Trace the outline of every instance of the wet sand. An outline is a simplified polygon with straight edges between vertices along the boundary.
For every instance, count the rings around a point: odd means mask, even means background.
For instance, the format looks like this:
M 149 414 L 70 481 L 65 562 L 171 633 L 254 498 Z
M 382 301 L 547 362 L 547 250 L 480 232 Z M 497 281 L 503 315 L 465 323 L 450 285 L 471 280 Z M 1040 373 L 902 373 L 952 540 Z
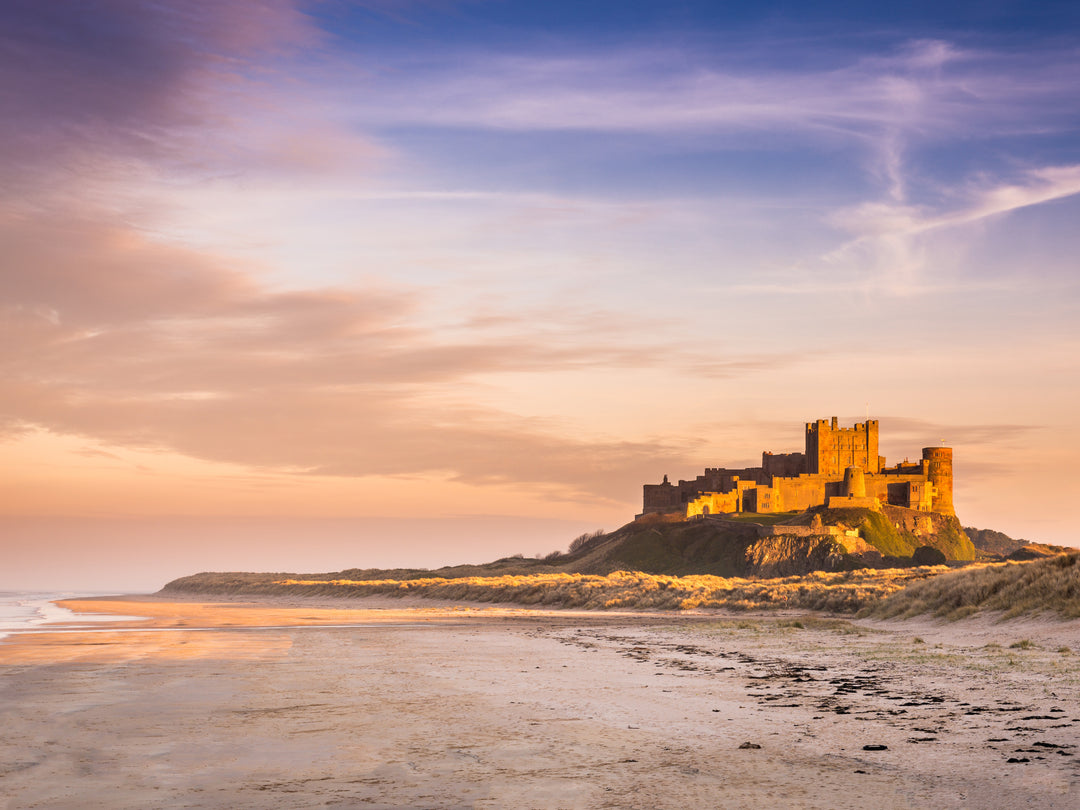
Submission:
M 145 597 L 63 603 L 71 609 L 147 617 L 116 623 L 14 635 L 0 644 L 0 808 L 390 808 L 678 808 L 718 807 L 911 808 L 1074 808 L 1080 791 L 1080 622 L 871 623 L 794 616 L 548 611 L 383 599 L 208 603 Z

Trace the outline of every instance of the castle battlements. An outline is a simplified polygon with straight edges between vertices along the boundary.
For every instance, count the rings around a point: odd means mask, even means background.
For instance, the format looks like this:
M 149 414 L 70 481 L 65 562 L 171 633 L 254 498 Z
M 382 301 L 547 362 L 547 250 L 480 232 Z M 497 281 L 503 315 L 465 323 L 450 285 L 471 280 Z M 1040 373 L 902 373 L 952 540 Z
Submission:
M 708 468 L 697 478 L 672 484 L 665 478 L 661 484 L 644 484 L 643 514 L 684 512 L 686 516 L 741 512 L 765 513 L 804 510 L 819 505 L 878 507 L 889 504 L 926 512 L 954 515 L 953 501 L 952 449 L 947 447 L 923 447 L 921 460 L 887 467 L 885 458 L 879 455 L 879 427 L 877 419 L 841 428 L 836 417 L 805 423 L 805 451 L 780 454 L 763 451 L 761 467 L 737 469 Z

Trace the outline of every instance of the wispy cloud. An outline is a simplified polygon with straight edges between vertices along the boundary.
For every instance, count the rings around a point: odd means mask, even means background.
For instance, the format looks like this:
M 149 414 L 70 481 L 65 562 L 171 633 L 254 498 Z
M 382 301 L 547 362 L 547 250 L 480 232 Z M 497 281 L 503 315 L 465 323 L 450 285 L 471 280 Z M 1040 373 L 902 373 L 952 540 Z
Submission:
M 927 207 L 870 202 L 839 212 L 832 217 L 833 223 L 865 238 L 884 236 L 914 236 L 940 229 L 964 226 L 1024 208 L 1080 194 L 1080 165 L 1038 167 L 1028 170 L 1016 182 L 966 189 L 966 198 L 950 210 L 934 210 Z
M 855 236 L 821 258 L 822 264 L 846 274 L 849 285 L 865 290 L 905 295 L 930 292 L 959 284 L 1009 286 L 999 278 L 981 281 L 966 277 L 952 278 L 943 269 L 931 242 L 933 238 L 972 240 L 971 228 L 996 217 L 1002 217 L 1016 211 L 1080 194 L 1080 165 L 1031 168 L 1014 181 L 995 184 L 973 184 L 954 193 L 946 205 L 951 207 L 906 204 L 902 202 L 869 202 L 835 213 L 831 218 L 832 224 Z
M 846 63 L 815 69 L 762 68 L 760 56 L 736 48 L 728 60 L 711 53 L 659 47 L 581 55 L 454 54 L 454 64 L 418 60 L 382 77 L 369 76 L 362 94 L 348 100 L 362 121 L 374 125 L 442 126 L 540 131 L 552 129 L 657 132 L 800 130 L 858 134 L 901 131 L 927 135 L 944 132 L 976 133 L 989 122 L 1008 123 L 1009 130 L 1042 130 L 1063 114 L 1053 103 L 1066 101 L 1080 71 L 1080 63 L 1071 52 L 1049 53 L 1041 61 L 991 52 L 960 49 L 947 42 L 929 40 L 907 42 L 892 53 L 870 57 L 853 53 Z M 1017 120 L 1017 108 L 1042 111 L 1035 120 Z M 409 83 L 408 92 L 396 83 L 396 76 Z
M 593 54 L 455 54 L 453 65 L 432 59 L 401 62 L 399 72 L 368 76 L 361 92 L 340 99 L 360 126 L 379 133 L 399 128 L 542 133 L 565 131 L 598 135 L 628 133 L 666 139 L 709 137 L 712 149 L 798 149 L 806 162 L 837 148 L 852 150 L 848 164 L 861 166 L 869 183 L 860 191 L 864 201 L 821 216 L 824 224 L 836 228 L 834 246 L 815 258 L 807 256 L 786 270 L 760 272 L 753 281 L 739 280 L 735 288 L 747 292 L 800 293 L 828 289 L 901 296 L 939 291 L 957 283 L 1008 286 L 1002 279 L 951 279 L 948 273 L 928 274 L 989 218 L 1073 195 L 1079 189 L 1076 165 L 1051 165 L 1037 154 L 1025 152 L 1004 163 L 988 161 L 974 170 L 950 169 L 946 177 L 926 165 L 924 152 L 931 148 L 969 151 L 989 139 L 1043 138 L 1075 129 L 1074 87 L 1080 82 L 1080 60 L 1071 49 L 1051 50 L 1040 55 L 966 47 L 939 40 L 909 40 L 877 55 L 838 51 L 825 67 L 784 69 L 760 58 L 761 42 L 753 54 L 737 47 L 726 57 L 688 49 L 612 48 Z
M 933 444 L 940 440 L 949 445 L 962 446 L 968 449 L 979 447 L 1005 448 L 1030 439 L 1036 432 L 1047 429 L 1045 425 L 1012 423 L 979 424 L 963 423 L 944 423 L 904 416 L 879 416 L 882 431 L 898 442 L 920 441 Z

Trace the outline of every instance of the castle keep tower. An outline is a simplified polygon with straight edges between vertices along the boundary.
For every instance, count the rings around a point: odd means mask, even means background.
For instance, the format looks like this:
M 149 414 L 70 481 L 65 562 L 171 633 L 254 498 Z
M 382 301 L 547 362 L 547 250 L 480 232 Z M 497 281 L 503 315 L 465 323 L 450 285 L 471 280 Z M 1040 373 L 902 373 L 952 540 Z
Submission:
M 851 428 L 838 428 L 838 417 L 832 417 L 831 422 L 820 420 L 806 424 L 805 454 L 807 466 L 806 473 L 825 475 L 841 478 L 849 466 L 860 467 L 865 473 L 876 474 L 880 472 L 883 460 L 878 456 L 879 444 L 879 429 L 877 420 L 869 420 L 864 423 L 857 423 Z
M 955 515 L 953 503 L 953 489 L 952 448 L 944 447 L 929 447 L 922 450 L 922 455 L 927 471 L 927 479 L 933 486 L 935 490 L 935 495 L 933 503 L 933 511 L 950 515 Z

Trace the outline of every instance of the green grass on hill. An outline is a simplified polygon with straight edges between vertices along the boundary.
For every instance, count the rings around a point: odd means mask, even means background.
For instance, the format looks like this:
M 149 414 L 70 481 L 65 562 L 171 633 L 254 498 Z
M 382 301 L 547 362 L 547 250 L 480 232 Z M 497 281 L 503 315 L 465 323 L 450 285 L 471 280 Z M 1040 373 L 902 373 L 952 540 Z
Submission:
M 866 515 L 858 526 L 860 534 L 864 540 L 887 556 L 902 557 L 911 557 L 916 548 L 922 545 L 914 536 L 909 533 L 896 528 L 882 513 L 866 509 Z
M 937 533 L 933 546 L 944 553 L 949 560 L 971 561 L 976 559 L 976 550 L 973 544 L 964 531 L 958 520 L 954 517 L 943 522 Z
M 774 513 L 752 513 L 752 512 L 732 514 L 727 514 L 719 515 L 722 519 L 731 521 L 749 523 L 755 523 L 765 525 L 774 525 L 788 520 L 801 513 L 797 511 L 793 511 Z
M 614 567 L 624 570 L 644 571 L 657 574 L 710 574 L 720 576 L 737 576 L 743 574 L 746 566 L 745 549 L 757 536 L 752 527 L 727 526 L 711 520 L 697 520 L 683 523 L 654 525 L 646 524 L 630 524 L 616 533 L 618 540 L 604 560 L 609 570 Z

